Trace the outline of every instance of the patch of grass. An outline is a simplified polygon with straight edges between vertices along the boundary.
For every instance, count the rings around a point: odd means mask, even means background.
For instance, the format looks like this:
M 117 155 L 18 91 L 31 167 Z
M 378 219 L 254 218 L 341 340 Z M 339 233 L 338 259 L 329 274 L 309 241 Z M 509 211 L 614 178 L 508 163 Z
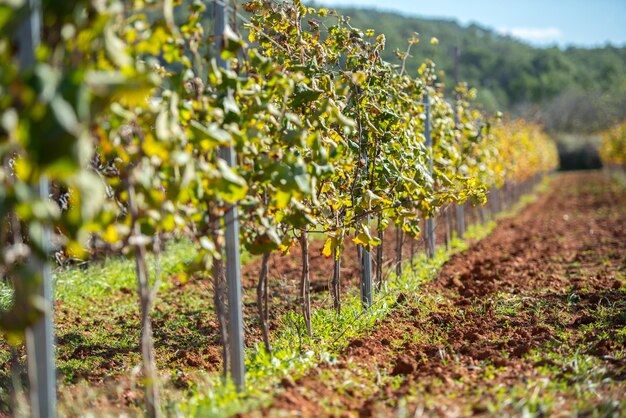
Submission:
M 135 290 L 137 286 L 134 259 L 122 256 L 112 256 L 98 261 L 86 262 L 82 264 L 55 268 L 53 272 L 55 299 L 66 303 L 78 309 L 88 308 L 94 301 L 105 300 L 121 290 Z M 185 272 L 197 256 L 198 252 L 194 244 L 188 239 L 180 239 L 168 243 L 164 251 L 157 257 L 153 254 L 148 255 L 148 264 L 152 278 L 155 274 L 157 266 L 163 278 Z M 13 290 L 8 283 L 0 282 L 0 309 L 6 309 L 11 305 Z M 159 290 L 164 291 L 170 288 L 172 284 L 166 280 L 162 280 Z M 252 258 L 248 253 L 242 252 L 241 258 L 243 264 Z
M 608 176 L 610 176 L 613 181 L 611 183 L 612 188 L 617 191 L 622 192 L 626 191 L 626 171 L 622 170 L 606 170 Z
M 600 360 L 594 357 L 582 355 L 577 352 L 569 356 L 551 352 L 535 351 L 529 359 L 532 362 L 550 365 L 537 367 L 531 378 L 519 379 L 515 384 L 508 386 L 489 387 L 481 394 L 481 398 L 488 400 L 482 405 L 489 413 L 500 416 L 516 415 L 529 416 L 551 415 L 584 416 L 621 416 L 626 407 L 618 384 L 605 378 L 607 370 Z M 604 410 L 612 413 L 608 415 L 599 412 Z
M 12 303 L 13 299 L 13 290 L 11 286 L 7 283 L 3 281 L 0 281 L 0 311 L 9 309 Z
M 603 298 L 596 304 L 584 304 L 585 295 L 574 297 L 572 292 L 558 300 L 547 300 L 539 298 L 536 305 L 540 305 L 542 316 L 551 320 L 542 323 L 558 322 L 569 326 L 553 325 L 553 339 L 544 345 L 531 350 L 524 363 L 533 365 L 531 377 L 527 379 L 519 378 L 516 383 L 508 387 L 488 388 L 481 396 L 491 400 L 483 405 L 489 413 L 497 415 L 521 414 L 531 416 L 559 414 L 565 413 L 569 416 L 621 416 L 626 408 L 623 396 L 623 377 L 626 365 L 623 361 L 623 349 L 610 349 L 602 356 L 595 352 L 602 341 L 618 342 L 617 347 L 623 347 L 625 342 L 619 331 L 626 328 L 618 324 L 626 324 L 626 305 L 623 298 L 613 299 Z M 572 319 L 584 314 L 588 323 L 570 326 Z M 536 313 L 536 306 L 529 306 L 524 311 Z
M 137 285 L 136 281 L 134 260 L 123 256 L 112 256 L 100 261 L 86 262 L 82 264 L 55 268 L 53 272 L 54 288 L 54 296 L 56 300 L 62 301 L 80 310 L 87 308 L 96 300 L 101 300 L 111 296 L 123 289 L 135 289 Z M 165 251 L 159 256 L 158 261 L 161 274 L 165 277 L 185 271 L 187 265 L 191 263 L 197 255 L 197 251 L 191 241 L 184 239 L 168 243 Z M 0 282 L 0 310 L 7 310 L 12 303 L 13 293 L 12 287 L 7 282 Z M 157 263 L 155 256 L 151 253 L 148 257 L 148 265 L 153 269 L 152 274 Z M 164 279 L 161 283 L 160 290 L 165 290 L 171 285 Z
M 523 306 L 523 301 L 522 297 L 509 295 L 509 294 L 500 293 L 495 295 L 492 299 L 494 304 L 494 309 L 497 315 L 504 317 L 512 318 L 518 316 L 519 313 Z
M 54 272 L 55 288 L 55 297 L 60 300 L 79 308 L 91 303 L 95 299 L 102 299 L 110 296 L 122 289 L 133 289 L 137 288 L 134 260 L 120 256 L 107 258 L 102 261 L 89 262 L 84 269 L 76 266 L 58 269 Z M 193 261 L 197 254 L 195 246 L 189 240 L 184 239 L 168 243 L 165 251 L 159 256 L 158 261 L 161 273 L 165 277 L 184 272 L 187 266 Z M 148 265 L 152 268 L 151 272 L 154 276 L 157 259 L 151 253 L 148 258 Z M 160 290 L 166 290 L 172 285 L 166 280 L 162 280 Z

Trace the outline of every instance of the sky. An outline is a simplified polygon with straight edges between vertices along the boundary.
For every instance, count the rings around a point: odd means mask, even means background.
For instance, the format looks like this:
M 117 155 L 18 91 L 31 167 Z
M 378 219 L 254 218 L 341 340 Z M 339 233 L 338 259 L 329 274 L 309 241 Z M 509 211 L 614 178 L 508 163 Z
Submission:
M 603 46 L 608 42 L 618 46 L 626 45 L 626 0 L 437 0 L 316 0 L 315 5 L 336 6 L 372 7 L 381 10 L 397 11 L 407 15 L 453 19 L 463 24 L 476 23 L 492 28 L 499 32 L 507 34 L 537 46 L 565 46 L 572 45 L 588 47 Z

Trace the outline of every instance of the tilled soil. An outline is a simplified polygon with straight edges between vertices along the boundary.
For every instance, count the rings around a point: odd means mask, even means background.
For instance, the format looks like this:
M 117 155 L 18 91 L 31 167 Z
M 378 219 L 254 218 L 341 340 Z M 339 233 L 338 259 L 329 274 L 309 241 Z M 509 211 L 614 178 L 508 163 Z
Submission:
M 272 404 L 250 416 L 462 416 L 481 415 L 622 416 L 626 415 L 626 226 L 626 191 L 601 172 L 561 174 L 555 177 L 548 191 L 516 217 L 502 221 L 490 236 L 449 260 L 436 281 L 426 285 L 420 295 L 401 296 L 402 307 L 382 322 L 367 336 L 352 341 L 339 356 L 295 381 L 285 379 Z

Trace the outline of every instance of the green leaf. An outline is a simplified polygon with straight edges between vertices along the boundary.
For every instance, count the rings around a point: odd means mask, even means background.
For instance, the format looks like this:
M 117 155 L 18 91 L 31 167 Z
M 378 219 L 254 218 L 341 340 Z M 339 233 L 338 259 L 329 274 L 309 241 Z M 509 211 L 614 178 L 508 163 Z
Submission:
M 236 58 L 239 51 L 246 46 L 245 42 L 231 29 L 229 25 L 226 25 L 224 32 L 224 36 L 223 47 L 220 53 L 221 59 L 228 60 Z
M 285 191 L 281 189 L 277 189 L 273 196 L 274 206 L 278 209 L 283 209 L 287 207 L 288 206 L 292 196 L 292 194 Z
M 208 150 L 210 147 L 227 145 L 231 143 L 232 139 L 230 133 L 225 130 L 220 128 L 217 124 L 213 123 L 207 126 L 195 120 L 190 120 L 190 128 L 195 138 L 201 145 L 203 149 Z
M 100 212 L 103 208 L 106 197 L 106 192 L 105 187 L 101 179 L 95 174 L 89 171 L 82 171 L 72 180 L 80 194 L 81 218 L 85 221 L 94 219 Z
M 358 245 L 362 245 L 369 251 L 375 246 L 380 245 L 381 241 L 378 237 L 373 237 L 371 234 L 368 226 L 362 223 L 361 228 L 361 232 L 353 240 L 354 243 Z
M 229 94 L 224 97 L 223 102 L 223 107 L 225 112 L 227 113 L 231 113 L 236 115 L 240 115 L 240 111 L 239 107 L 232 94 Z
M 131 66 L 133 62 L 131 57 L 126 50 L 126 44 L 115 34 L 112 25 L 108 24 L 105 28 L 104 32 L 105 50 L 109 59 L 118 67 L 122 68 Z
M 253 242 L 249 243 L 246 247 L 250 253 L 254 255 L 258 255 L 271 252 L 278 249 L 282 242 L 274 228 L 268 228 L 264 233 L 257 235 Z
M 308 105 L 319 98 L 323 92 L 319 90 L 313 90 L 303 83 L 298 83 L 300 84 L 296 85 L 295 91 L 291 101 L 291 105 L 297 108 Z
M 228 203 L 233 204 L 245 197 L 248 189 L 247 185 L 244 179 L 234 172 L 232 168 L 228 166 L 226 162 L 222 159 L 217 159 L 217 166 L 221 177 L 217 184 L 217 192 L 222 199 Z

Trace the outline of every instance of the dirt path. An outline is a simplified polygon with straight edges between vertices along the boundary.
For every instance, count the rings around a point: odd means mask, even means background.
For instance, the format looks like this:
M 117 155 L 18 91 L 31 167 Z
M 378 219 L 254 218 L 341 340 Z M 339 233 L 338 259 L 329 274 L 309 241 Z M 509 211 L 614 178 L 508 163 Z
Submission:
M 296 381 L 285 380 L 273 404 L 251 416 L 407 416 L 532 415 L 570 416 L 574 415 L 625 416 L 626 411 L 626 192 L 599 172 L 560 174 L 553 181 L 549 190 L 514 219 L 504 220 L 490 236 L 449 260 L 436 282 L 428 285 L 420 295 L 408 295 L 403 306 L 384 321 L 368 336 L 354 341 L 332 362 L 313 370 Z

